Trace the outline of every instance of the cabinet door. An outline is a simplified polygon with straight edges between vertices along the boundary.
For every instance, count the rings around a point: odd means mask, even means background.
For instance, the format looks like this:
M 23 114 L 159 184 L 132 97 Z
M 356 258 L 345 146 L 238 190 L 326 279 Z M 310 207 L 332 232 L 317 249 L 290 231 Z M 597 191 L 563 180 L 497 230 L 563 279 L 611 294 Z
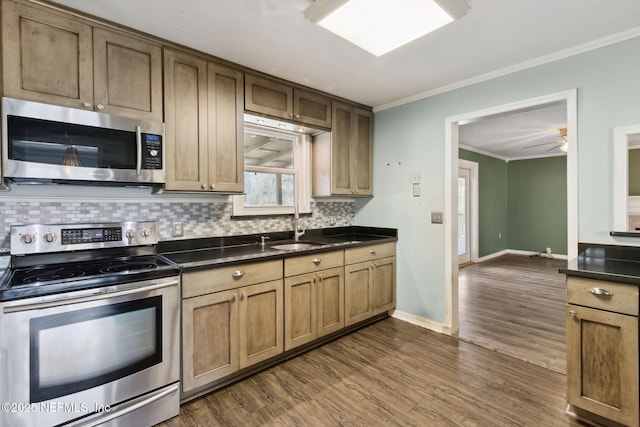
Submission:
M 354 109 L 350 105 L 333 102 L 332 111 L 331 151 L 331 194 L 336 195 L 352 195 L 352 169 L 351 165 L 354 161 L 352 157 L 356 151 L 352 149 L 353 142 L 352 123 L 354 116 Z
M 331 114 L 332 112 L 331 99 L 325 96 L 311 92 L 295 89 L 293 93 L 294 99 L 293 105 L 294 109 L 294 119 L 299 122 L 313 126 L 317 126 L 327 128 L 331 128 Z
M 356 108 L 354 112 L 354 122 L 352 142 L 352 149 L 353 149 L 351 166 L 352 182 L 356 195 L 361 196 L 373 196 L 373 180 L 372 176 L 373 162 L 373 116 L 372 112 Z
M 321 271 L 316 274 L 317 280 L 317 336 L 320 337 L 339 330 L 345 326 L 344 315 L 344 301 L 345 297 L 344 292 L 344 267 L 335 268 Z
M 182 378 L 183 392 L 187 392 L 235 372 L 238 368 L 238 290 L 220 292 L 183 300 L 182 307 L 183 337 L 183 373 Z
M 239 333 L 240 341 L 239 345 L 240 369 L 251 365 L 282 353 L 283 349 L 283 280 L 278 280 L 241 288 L 240 294 Z
M 567 399 L 570 404 L 587 411 L 628 426 L 638 426 L 639 421 L 638 317 L 577 306 L 567 305 Z
M 218 64 L 208 63 L 208 156 L 210 189 L 217 191 L 243 193 L 244 164 L 243 97 L 244 89 L 242 72 Z
M 295 347 L 309 342 L 317 338 L 317 275 L 314 273 L 299 276 L 287 277 L 284 283 L 285 314 L 284 323 L 284 340 L 285 350 L 289 350 Z
M 251 111 L 277 117 L 288 119 L 293 119 L 293 90 L 291 86 L 281 83 L 249 74 L 245 74 L 245 109 Z
M 162 52 L 160 46 L 102 29 L 96 28 L 93 33 L 94 77 L 94 97 L 95 109 L 102 112 L 149 120 L 163 121 L 162 91 Z
M 15 98 L 84 109 L 86 101 L 91 109 L 93 101 L 92 27 L 64 15 L 4 0 L 2 22 L 3 52 L 3 92 L 5 96 Z
M 207 190 L 209 186 L 208 180 L 207 117 L 207 63 L 193 56 L 170 50 L 165 50 L 164 59 L 165 120 L 166 170 L 166 188 L 170 190 Z
M 371 317 L 372 311 L 370 297 L 370 287 L 372 272 L 371 262 L 363 262 L 345 266 L 345 326 L 348 326 Z
M 371 293 L 372 315 L 374 315 L 388 311 L 395 307 L 396 294 L 395 293 L 395 257 L 379 259 L 372 262 L 372 276 Z

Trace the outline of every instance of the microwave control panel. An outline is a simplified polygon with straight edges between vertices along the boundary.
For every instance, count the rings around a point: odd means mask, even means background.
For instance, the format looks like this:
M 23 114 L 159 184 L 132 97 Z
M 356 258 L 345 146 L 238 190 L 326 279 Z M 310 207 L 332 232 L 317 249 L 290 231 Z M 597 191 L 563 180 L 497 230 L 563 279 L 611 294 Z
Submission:
M 162 157 L 162 136 L 155 134 L 142 134 L 143 138 L 143 148 L 142 169 L 162 169 L 163 164 Z

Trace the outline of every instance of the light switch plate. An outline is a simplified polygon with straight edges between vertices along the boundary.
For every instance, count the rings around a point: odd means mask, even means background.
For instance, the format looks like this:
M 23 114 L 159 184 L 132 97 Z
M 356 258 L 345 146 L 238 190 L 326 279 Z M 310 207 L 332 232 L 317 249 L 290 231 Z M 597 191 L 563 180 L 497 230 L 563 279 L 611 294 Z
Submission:
M 443 213 L 441 212 L 431 212 L 431 223 L 436 224 L 443 224 Z

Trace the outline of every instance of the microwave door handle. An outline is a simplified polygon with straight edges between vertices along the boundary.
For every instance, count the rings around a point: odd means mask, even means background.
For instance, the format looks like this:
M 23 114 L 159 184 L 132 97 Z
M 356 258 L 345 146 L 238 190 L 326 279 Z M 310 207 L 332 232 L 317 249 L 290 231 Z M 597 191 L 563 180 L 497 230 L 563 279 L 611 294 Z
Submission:
M 137 151 L 136 172 L 137 176 L 141 176 L 142 166 L 142 137 L 141 128 L 138 124 L 138 126 L 136 126 L 136 137 Z

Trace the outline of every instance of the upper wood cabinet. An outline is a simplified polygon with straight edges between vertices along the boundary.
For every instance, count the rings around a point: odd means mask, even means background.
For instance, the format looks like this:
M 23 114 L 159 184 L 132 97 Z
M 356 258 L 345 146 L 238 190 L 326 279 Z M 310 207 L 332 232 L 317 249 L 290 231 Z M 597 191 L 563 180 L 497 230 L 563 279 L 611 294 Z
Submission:
M 3 96 L 83 109 L 88 109 L 130 117 L 162 121 L 162 55 L 160 46 L 141 39 L 134 38 L 120 33 L 92 26 L 75 17 L 59 12 L 4 0 L 2 9 L 3 63 Z
M 313 166 L 312 189 L 313 196 L 373 196 L 373 179 L 372 175 L 373 163 L 373 112 L 347 104 L 334 101 L 332 108 L 332 129 L 330 133 L 321 134 L 314 137 L 313 148 Z
M 166 189 L 171 190 L 198 191 L 212 191 L 226 193 L 241 193 L 244 187 L 243 100 L 243 73 L 228 67 L 206 61 L 198 57 L 182 52 L 166 49 L 164 57 L 166 148 L 167 152 Z
M 320 94 L 296 88 L 283 83 L 249 74 L 245 74 L 245 110 L 289 120 L 312 126 L 331 128 L 331 99 Z

